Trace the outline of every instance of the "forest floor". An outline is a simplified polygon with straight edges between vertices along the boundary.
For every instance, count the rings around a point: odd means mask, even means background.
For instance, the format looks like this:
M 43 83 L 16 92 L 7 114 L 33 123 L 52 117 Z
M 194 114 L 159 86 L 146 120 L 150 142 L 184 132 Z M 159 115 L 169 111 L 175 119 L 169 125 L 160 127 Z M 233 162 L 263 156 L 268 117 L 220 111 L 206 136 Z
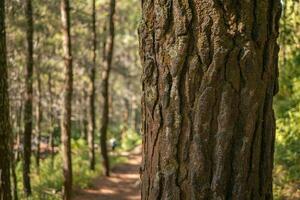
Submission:
M 75 191 L 75 196 L 74 200 L 140 200 L 140 189 L 139 168 L 141 160 L 141 148 L 139 147 L 129 153 L 121 155 L 127 157 L 127 162 L 123 164 L 117 166 L 112 169 L 111 177 L 105 177 L 103 176 L 98 178 L 93 181 L 91 188 Z

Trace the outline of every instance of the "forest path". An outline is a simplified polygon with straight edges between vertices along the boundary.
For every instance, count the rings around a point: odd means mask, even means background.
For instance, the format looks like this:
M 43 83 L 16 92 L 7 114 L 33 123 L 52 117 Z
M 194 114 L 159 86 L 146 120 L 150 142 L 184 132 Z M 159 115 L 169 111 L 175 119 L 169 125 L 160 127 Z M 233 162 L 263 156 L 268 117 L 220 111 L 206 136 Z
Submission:
M 112 172 L 110 177 L 105 177 L 103 176 L 96 179 L 92 184 L 92 188 L 76 191 L 76 196 L 75 194 L 74 200 L 141 200 L 140 194 L 139 183 L 140 183 L 139 178 L 139 168 L 141 161 L 141 149 L 140 147 L 131 152 L 127 155 L 125 155 L 128 159 L 126 163 L 120 165 L 113 168 Z

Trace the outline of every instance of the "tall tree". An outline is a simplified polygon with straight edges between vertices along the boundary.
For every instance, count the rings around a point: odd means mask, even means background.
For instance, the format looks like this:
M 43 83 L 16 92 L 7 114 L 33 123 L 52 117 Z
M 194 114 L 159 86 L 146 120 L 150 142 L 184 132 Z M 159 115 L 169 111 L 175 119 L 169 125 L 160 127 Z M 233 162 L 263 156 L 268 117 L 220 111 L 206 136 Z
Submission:
M 113 53 L 114 41 L 114 24 L 115 4 L 115 0 L 110 0 L 109 12 L 108 19 L 108 24 L 107 37 L 104 48 L 105 48 L 104 53 L 104 67 L 102 75 L 102 91 L 103 103 L 102 118 L 100 132 L 100 140 L 101 152 L 103 159 L 103 163 L 105 171 L 105 175 L 108 176 L 110 175 L 109 168 L 109 160 L 107 148 L 107 129 L 109 122 L 109 78 L 112 62 Z
M 97 43 L 96 22 L 96 1 L 92 0 L 92 23 L 93 43 L 93 60 L 91 68 L 89 74 L 90 81 L 89 106 L 89 122 L 88 139 L 89 153 L 90 169 L 93 170 L 95 169 L 95 153 L 94 144 L 95 124 L 95 85 L 96 65 L 96 57 Z
M 88 120 L 89 112 L 89 107 L 88 103 L 89 101 L 89 97 L 88 92 L 86 88 L 83 88 L 82 94 L 80 98 L 79 102 L 82 107 L 80 120 L 81 132 L 81 136 L 84 140 L 88 141 L 88 134 L 89 124 Z
M 33 90 L 32 86 L 33 78 L 33 36 L 33 17 L 32 4 L 31 0 L 25 0 L 25 9 L 27 25 L 26 34 L 27 43 L 26 66 L 26 86 L 24 112 L 24 139 L 23 143 L 24 151 L 23 178 L 24 190 L 26 196 L 30 196 L 31 194 L 30 174 L 31 154 L 31 148 L 32 126 L 32 104 Z
M 40 161 L 40 151 L 41 133 L 42 113 L 42 93 L 41 78 L 40 69 L 38 68 L 36 68 L 37 82 L 37 99 L 36 116 L 36 131 L 37 143 L 36 158 L 36 162 L 37 168 L 39 171 Z
M 278 73 L 277 64 L 279 47 L 276 42 L 278 35 L 278 22 L 281 10 L 280 0 L 244 1 L 184 0 L 166 0 L 162 3 L 150 0 L 143 0 L 142 5 L 142 21 L 139 28 L 140 42 L 140 52 L 143 68 L 142 84 L 143 90 L 142 106 L 143 110 L 143 163 L 141 168 L 142 188 L 142 200 L 151 199 L 219 199 L 268 200 L 272 199 L 272 176 L 275 130 L 274 112 L 272 107 L 273 97 L 277 92 L 277 81 Z
M 14 200 L 18 200 L 18 183 L 16 171 L 16 164 L 18 161 L 19 157 L 20 137 L 20 136 L 22 132 L 21 126 L 22 116 L 22 100 L 19 100 L 20 103 L 19 104 L 17 108 L 17 111 L 15 120 L 16 122 L 14 127 L 15 127 L 17 131 L 15 132 L 13 132 L 10 143 L 11 145 L 11 155 L 10 159 L 11 165 L 11 173 L 12 189 L 11 187 L 12 193 L 12 199 Z
M 51 159 L 52 167 L 54 164 L 54 158 L 55 154 L 54 149 L 54 135 L 55 119 L 53 105 L 53 99 L 52 82 L 52 77 L 51 72 L 48 72 L 48 88 L 49 98 L 50 116 L 50 130 L 49 143 L 51 150 Z
M 73 77 L 72 56 L 71 47 L 70 24 L 70 7 L 69 0 L 61 0 L 61 13 L 62 27 L 63 39 L 64 61 L 65 68 L 64 71 L 65 81 L 64 85 L 63 106 L 62 110 L 61 135 L 62 146 L 63 168 L 64 181 L 63 186 L 63 200 L 70 200 L 72 192 L 72 170 L 71 147 L 71 114 L 72 108 L 71 104 L 72 100 L 73 84 Z
M 12 133 L 9 118 L 10 120 L 9 107 L 8 82 L 7 70 L 6 51 L 6 43 L 5 20 L 5 0 L 0 0 L 0 111 L 1 109 L 0 116 L 0 199 L 11 200 L 12 198 L 11 194 L 10 171 L 10 138 Z

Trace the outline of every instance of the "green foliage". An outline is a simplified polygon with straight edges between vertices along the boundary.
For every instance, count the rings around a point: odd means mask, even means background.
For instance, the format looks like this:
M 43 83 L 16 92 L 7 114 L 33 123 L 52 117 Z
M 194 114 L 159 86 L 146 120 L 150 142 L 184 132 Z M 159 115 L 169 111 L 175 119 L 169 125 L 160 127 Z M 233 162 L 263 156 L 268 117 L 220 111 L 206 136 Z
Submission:
M 299 124 L 300 120 L 300 106 L 294 110 L 289 112 L 289 116 L 285 118 L 277 119 L 277 137 L 276 156 L 275 161 L 286 169 L 288 170 L 287 176 L 286 178 L 291 180 L 292 179 L 300 180 L 300 150 L 299 146 L 300 136 L 300 128 Z
M 279 79 L 280 87 L 280 91 L 275 100 L 275 110 L 277 118 L 277 129 L 275 155 L 274 184 L 274 191 L 275 199 L 285 199 L 287 200 L 300 199 L 300 193 L 299 189 L 300 185 L 300 127 L 300 48 L 299 44 L 300 40 L 300 10 L 294 8 L 299 8 L 300 4 L 299 1 L 285 0 L 283 3 L 283 16 L 281 20 L 281 32 L 279 40 L 281 47 L 279 67 L 280 73 Z
M 128 129 L 127 131 L 123 133 L 124 135 L 122 139 L 122 141 L 121 148 L 126 151 L 132 150 L 134 148 L 141 144 L 142 140 L 141 142 L 141 135 L 140 135 L 135 131 L 132 129 Z
M 63 182 L 62 167 L 62 161 L 61 154 L 57 154 L 54 159 L 53 166 L 50 156 L 45 159 L 41 161 L 39 173 L 35 165 L 32 166 L 32 183 L 33 195 L 29 200 L 39 200 L 43 199 L 50 200 L 57 200 L 61 199 L 61 190 Z M 102 167 L 99 159 L 96 159 L 96 168 L 94 172 L 89 169 L 88 152 L 88 148 L 86 142 L 82 138 L 77 140 L 72 140 L 72 155 L 73 177 L 73 181 L 75 188 L 85 188 L 89 187 L 93 179 L 98 176 L 102 175 Z M 23 192 L 22 194 L 23 189 L 22 178 L 22 164 L 23 163 L 19 162 L 16 168 L 17 177 L 19 177 L 18 182 L 18 188 L 20 192 L 20 199 L 25 199 Z M 111 161 L 112 167 L 116 165 L 126 161 L 125 158 L 115 155 L 110 157 Z M 33 165 L 35 160 L 33 158 L 32 160 Z M 101 154 L 97 151 L 97 155 Z
M 276 146 L 275 159 L 274 182 L 275 196 L 278 199 L 288 199 L 292 198 L 291 196 L 295 195 L 300 199 L 300 191 L 292 193 L 290 192 L 298 188 L 300 184 L 300 147 L 300 128 L 299 124 L 300 120 L 300 104 L 299 102 L 296 108 L 292 109 L 288 112 L 287 117 L 277 119 L 277 133 Z

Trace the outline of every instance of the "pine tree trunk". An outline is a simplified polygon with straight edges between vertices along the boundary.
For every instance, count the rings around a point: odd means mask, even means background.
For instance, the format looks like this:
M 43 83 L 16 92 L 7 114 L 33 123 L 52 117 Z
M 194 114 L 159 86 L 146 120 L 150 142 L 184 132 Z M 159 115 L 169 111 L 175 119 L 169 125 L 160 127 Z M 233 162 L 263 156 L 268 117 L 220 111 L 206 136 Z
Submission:
M 110 7 L 108 21 L 108 33 L 104 48 L 105 48 L 104 54 L 105 52 L 104 61 L 104 67 L 102 75 L 102 89 L 103 105 L 102 118 L 100 132 L 100 140 L 101 152 L 103 159 L 103 163 L 106 177 L 110 175 L 109 168 L 109 160 L 107 148 L 107 129 L 109 122 L 109 91 L 108 93 L 109 87 L 109 78 L 111 67 L 113 54 L 114 40 L 114 22 L 115 4 L 115 0 L 110 0 Z
M 52 83 L 52 79 L 51 72 L 49 72 L 48 75 L 48 90 L 50 102 L 49 101 L 50 113 L 50 132 L 49 141 L 51 152 L 51 161 L 53 167 L 54 165 L 54 158 L 55 154 L 54 147 L 54 133 L 55 121 L 53 105 L 53 100 Z
M 15 115 L 15 129 L 18 130 L 14 133 L 13 131 L 11 138 L 10 139 L 10 147 L 11 151 L 10 153 L 11 173 L 11 179 L 12 185 L 11 189 L 12 193 L 12 199 L 14 200 L 18 200 L 18 187 L 17 183 L 18 183 L 17 179 L 16 168 L 16 164 L 18 160 L 19 144 L 20 143 L 19 138 L 21 126 L 22 104 L 22 100 L 20 100 L 20 105 L 14 107 L 16 108 Z
M 89 110 L 87 102 L 89 101 L 89 97 L 88 92 L 86 89 L 83 89 L 83 96 L 80 103 L 81 104 L 83 109 L 82 109 L 81 126 L 81 137 L 88 142 L 88 129 L 89 121 L 88 123 Z
M 71 107 L 73 87 L 73 79 L 72 58 L 71 47 L 70 24 L 70 12 L 69 14 L 70 9 L 69 0 L 61 0 L 61 17 L 62 23 L 63 41 L 65 72 L 64 94 L 63 99 L 62 117 L 61 130 L 62 128 L 61 136 L 62 146 L 63 168 L 64 181 L 63 184 L 63 200 L 70 200 L 72 192 L 72 170 L 71 147 L 71 115 L 72 107 Z
M 11 195 L 10 172 L 10 138 L 12 133 L 9 118 L 10 120 L 9 107 L 8 83 L 7 69 L 6 52 L 6 43 L 5 20 L 5 0 L 0 0 L 0 199 L 10 200 L 12 199 Z
M 17 157 L 14 155 L 18 155 L 16 154 L 14 154 L 14 139 L 11 139 L 11 158 L 10 156 L 11 162 L 10 160 L 11 164 L 11 175 L 12 179 L 11 177 L 12 183 L 12 199 L 14 200 L 18 200 L 18 187 L 17 182 L 18 184 L 16 170 Z M 18 149 L 17 150 L 18 152 Z
M 26 91 L 25 95 L 24 114 L 24 138 L 23 142 L 24 150 L 23 155 L 24 159 L 23 168 L 23 176 L 24 192 L 27 197 L 31 195 L 30 173 L 31 157 L 31 149 L 32 127 L 32 104 L 33 90 L 32 86 L 33 78 L 33 17 L 32 4 L 31 0 L 25 0 L 25 8 L 27 24 L 27 32 L 26 30 L 27 38 L 27 44 L 26 67 Z
M 41 133 L 41 128 L 42 116 L 41 93 L 41 81 L 39 69 L 36 69 L 37 79 L 37 102 L 36 119 L 36 127 L 37 143 L 36 160 L 37 170 L 39 170 L 40 162 L 40 151 Z
M 273 199 L 272 190 L 272 176 L 275 130 L 275 120 L 272 105 L 273 97 L 278 91 L 277 81 L 278 71 L 277 66 L 279 49 L 276 40 L 278 36 L 278 27 L 281 7 L 280 0 L 232 1 L 197 0 L 168 0 L 160 1 L 144 0 L 142 4 L 143 14 L 139 30 L 140 40 L 140 54 L 143 66 L 143 97 L 142 101 L 143 119 L 143 162 L 141 168 L 142 188 L 142 200 L 165 199 L 180 200 L 224 199 L 241 200 L 268 200 Z
M 20 136 L 22 133 L 22 114 L 23 106 L 22 99 L 20 99 L 20 103 L 18 107 L 17 106 L 16 117 L 16 132 L 11 140 L 11 150 L 12 148 L 11 157 L 11 173 L 12 179 L 11 177 L 12 183 L 12 199 L 14 200 L 18 200 L 18 181 L 16 171 L 16 165 L 18 162 L 20 158 L 19 152 L 20 144 Z
M 96 31 L 96 2 L 97 1 L 93 0 L 92 4 L 92 22 L 93 42 L 93 62 L 90 73 L 90 84 L 89 105 L 89 125 L 88 136 L 89 156 L 90 168 L 91 170 L 95 170 L 95 153 L 94 144 L 95 124 L 95 85 L 96 65 L 96 59 L 97 41 L 96 36 L 97 38 Z

